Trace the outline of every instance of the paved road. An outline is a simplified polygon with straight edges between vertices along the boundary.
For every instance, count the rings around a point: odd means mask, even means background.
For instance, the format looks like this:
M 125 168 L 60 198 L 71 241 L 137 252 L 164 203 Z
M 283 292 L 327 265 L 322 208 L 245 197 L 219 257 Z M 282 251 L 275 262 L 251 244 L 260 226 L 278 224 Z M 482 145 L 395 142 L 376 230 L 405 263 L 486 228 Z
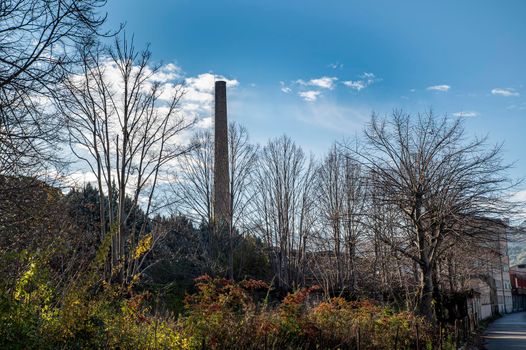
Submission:
M 489 350 L 503 350 L 526 349 L 526 312 L 521 312 L 519 313 L 509 314 L 495 321 L 488 327 L 484 336 L 483 337 L 485 341 L 485 348 Z

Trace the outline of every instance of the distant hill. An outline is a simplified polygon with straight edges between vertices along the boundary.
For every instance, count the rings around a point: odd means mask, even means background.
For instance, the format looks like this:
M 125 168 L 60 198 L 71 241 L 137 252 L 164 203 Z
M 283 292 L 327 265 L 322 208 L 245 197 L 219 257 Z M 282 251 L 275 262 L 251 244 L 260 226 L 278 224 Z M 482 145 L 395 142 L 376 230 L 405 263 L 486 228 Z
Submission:
M 509 238 L 508 248 L 508 252 L 510 259 L 510 266 L 521 264 L 526 264 L 526 222 L 523 222 L 520 226 L 518 231 L 516 234 L 512 234 Z

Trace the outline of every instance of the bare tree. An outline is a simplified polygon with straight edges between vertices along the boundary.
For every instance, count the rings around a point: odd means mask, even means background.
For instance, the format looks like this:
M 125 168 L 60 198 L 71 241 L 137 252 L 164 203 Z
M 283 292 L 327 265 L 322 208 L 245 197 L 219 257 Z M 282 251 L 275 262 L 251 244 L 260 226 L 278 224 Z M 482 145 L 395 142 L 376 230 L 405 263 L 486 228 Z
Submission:
M 230 219 L 228 251 L 228 274 L 229 278 L 234 278 L 234 253 L 236 244 L 235 239 L 236 238 L 235 231 L 241 229 L 241 226 L 246 226 L 250 201 L 252 200 L 254 192 L 250 191 L 251 177 L 253 171 L 256 164 L 258 147 L 250 143 L 248 131 L 245 127 L 234 122 L 229 125 L 228 142 L 229 147 L 230 193 Z
M 389 120 L 383 120 L 374 115 L 365 134 L 370 150 L 361 154 L 363 162 L 371 172 L 371 178 L 379 204 L 397 208 L 400 214 L 390 237 L 381 236 L 385 243 L 393 243 L 393 247 L 416 263 L 419 268 L 419 311 L 429 319 L 434 319 L 433 302 L 434 281 L 433 276 L 438 256 L 446 238 L 458 238 L 483 231 L 466 230 L 466 226 L 473 225 L 475 217 L 487 217 L 496 218 L 510 211 L 510 205 L 505 200 L 507 192 L 514 187 L 505 174 L 508 166 L 502 164 L 500 156 L 501 149 L 497 146 L 489 149 L 485 146 L 486 139 L 465 140 L 465 133 L 460 119 L 439 118 L 430 113 L 413 118 L 396 111 Z
M 329 284 L 334 291 L 355 290 L 355 274 L 358 240 L 360 236 L 364 234 L 365 228 L 364 224 L 367 201 L 366 177 L 361 170 L 361 166 L 357 161 L 353 160 L 350 154 L 335 145 L 318 168 L 316 174 L 316 195 L 315 193 L 320 226 L 319 247 L 327 251 L 332 251 L 330 264 L 326 266 L 329 270 L 324 273 L 329 275 Z
M 210 232 L 212 231 L 213 213 L 213 181 L 214 171 L 213 167 L 214 153 L 213 149 L 214 145 L 212 133 L 208 130 L 196 132 L 192 140 L 198 146 L 182 158 L 181 169 L 177 185 L 173 187 L 174 194 L 178 197 L 177 203 L 192 217 L 200 221 L 208 227 Z M 252 173 L 256 164 L 258 147 L 250 143 L 249 135 L 246 128 L 236 123 L 231 123 L 229 127 L 228 140 L 229 153 L 230 189 L 231 226 L 228 231 L 227 247 L 221 247 L 227 249 L 227 268 L 229 276 L 233 277 L 233 255 L 236 248 L 236 232 L 241 231 L 246 224 L 250 203 L 254 192 L 249 190 Z M 214 270 L 221 269 L 217 265 Z
M 246 217 L 248 216 L 249 204 L 253 197 L 254 193 L 250 191 L 251 177 L 255 168 L 258 157 L 258 153 L 259 147 L 250 143 L 249 133 L 245 127 L 234 122 L 229 124 L 229 133 L 230 179 L 232 216 L 231 221 L 235 229 L 239 229 L 247 224 Z
M 312 192 L 314 185 L 314 163 L 312 159 L 308 160 L 301 149 L 289 137 L 283 136 L 269 142 L 262 150 L 255 174 L 254 226 L 270 249 L 271 264 L 279 285 L 286 288 L 304 284 L 306 264 L 306 253 L 308 237 L 312 230 L 314 218 L 313 216 L 314 208 Z
M 368 186 L 367 218 L 365 222 L 368 245 L 368 254 L 369 265 L 368 269 L 369 283 L 366 283 L 365 292 L 377 299 L 388 302 L 393 302 L 408 309 L 413 309 L 417 303 L 416 296 L 418 288 L 418 268 L 415 262 L 402 252 L 412 242 L 407 240 L 407 236 L 401 230 L 400 220 L 403 220 L 396 205 L 385 203 L 380 188 L 376 186 Z M 368 174 L 369 183 L 375 184 L 374 175 Z
M 213 180 L 214 172 L 213 165 L 214 153 L 213 146 L 214 148 L 213 136 L 210 130 L 199 130 L 192 136 L 192 142 L 197 146 L 181 158 L 180 167 L 181 171 L 177 174 L 177 178 L 172 185 L 172 191 L 176 198 L 175 203 L 191 218 L 202 223 L 208 227 L 211 227 L 213 220 Z
M 53 149 L 58 135 L 53 114 L 47 114 L 45 100 L 54 94 L 57 85 L 78 60 L 76 46 L 90 41 L 99 34 L 98 30 L 105 20 L 105 16 L 97 13 L 105 4 L 106 0 L 51 0 L 47 1 L 33 0 L 4 0 L 0 4 L 0 174 L 15 174 L 38 166 L 48 160 L 55 159 Z
M 132 42 L 116 39 L 113 47 L 106 51 L 97 46 L 90 47 L 84 53 L 81 73 L 68 77 L 59 107 L 66 116 L 72 152 L 86 164 L 96 179 L 99 192 L 108 195 L 108 208 L 101 204 L 101 238 L 106 236 L 109 229 L 111 236 L 111 273 L 127 285 L 141 269 L 147 252 L 162 236 L 146 219 L 155 209 L 155 193 L 164 175 L 163 169 L 172 164 L 175 159 L 189 151 L 193 146 L 179 142 L 180 135 L 194 124 L 194 120 L 189 120 L 180 114 L 178 107 L 183 94 L 182 85 L 169 86 L 172 91 L 166 91 L 156 77 L 160 67 L 150 65 L 150 50 L 136 52 Z M 142 219 L 136 215 L 139 206 L 144 214 Z

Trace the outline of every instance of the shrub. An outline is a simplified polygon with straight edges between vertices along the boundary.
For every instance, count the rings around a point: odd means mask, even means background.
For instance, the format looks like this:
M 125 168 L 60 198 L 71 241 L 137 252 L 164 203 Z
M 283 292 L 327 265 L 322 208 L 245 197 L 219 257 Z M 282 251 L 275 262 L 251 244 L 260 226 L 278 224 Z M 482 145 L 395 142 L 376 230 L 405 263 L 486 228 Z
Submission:
M 45 270 L 40 268 L 36 261 L 28 259 L 28 268 L 18 279 L 13 292 L 4 291 L 0 295 L 0 348 L 13 349 L 143 349 L 193 349 L 198 347 L 191 337 L 187 335 L 177 320 L 167 317 L 155 317 L 147 305 L 148 293 L 139 294 L 126 297 L 117 287 L 104 285 L 99 293 L 89 296 L 83 292 L 81 288 L 73 289 L 65 296 L 60 299 L 47 282 Z
M 265 304 L 258 306 L 250 296 L 250 286 L 268 287 L 263 282 L 245 281 L 236 284 L 231 281 L 204 276 L 196 280 L 198 291 L 195 295 L 188 296 L 186 302 L 186 315 L 182 319 L 187 332 L 211 349 L 237 348 L 250 349 L 356 349 L 415 349 L 418 341 L 420 348 L 432 348 L 433 328 L 424 319 L 408 311 L 396 312 L 388 307 L 379 305 L 369 301 L 348 301 L 342 298 L 333 298 L 323 302 L 314 307 L 309 307 L 306 302 L 312 289 L 301 289 L 287 295 L 278 307 L 270 308 Z
M 185 314 L 178 318 L 156 315 L 152 310 L 152 297 L 149 292 L 135 293 L 128 288 L 122 290 L 120 286 L 104 283 L 90 289 L 82 287 L 72 288 L 60 298 L 47 281 L 46 272 L 35 259 L 27 258 L 23 270 L 11 291 L 5 291 L 0 294 L 0 348 L 26 349 L 200 349 L 203 344 L 209 349 L 357 349 L 407 349 L 416 348 L 417 341 L 421 348 L 432 348 L 433 328 L 420 317 L 408 311 L 396 312 L 390 308 L 368 301 L 349 301 L 342 298 L 331 298 L 313 307 L 308 305 L 308 297 L 313 289 L 300 289 L 287 295 L 278 306 L 270 307 L 265 299 L 261 304 L 256 301 L 261 293 L 269 294 L 269 286 L 264 282 L 256 280 L 247 280 L 237 283 L 224 279 L 205 276 L 196 279 L 197 293 L 187 296 L 185 302 Z

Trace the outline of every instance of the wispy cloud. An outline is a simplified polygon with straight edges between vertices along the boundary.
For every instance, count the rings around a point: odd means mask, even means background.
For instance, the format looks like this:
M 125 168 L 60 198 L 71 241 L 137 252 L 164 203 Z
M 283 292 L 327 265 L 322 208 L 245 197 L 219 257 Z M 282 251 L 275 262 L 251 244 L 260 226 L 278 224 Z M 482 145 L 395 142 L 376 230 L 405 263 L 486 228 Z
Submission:
M 283 81 L 280 81 L 280 90 L 285 93 L 295 92 L 306 101 L 311 102 L 316 101 L 322 94 L 323 90 L 333 90 L 337 87 L 338 77 L 330 76 L 323 76 L 318 78 L 314 78 L 309 80 L 300 79 L 293 81 L 288 84 Z M 381 80 L 372 73 L 364 72 L 358 77 L 360 79 L 344 81 L 342 83 L 349 88 L 356 91 L 360 91 Z
M 291 88 L 286 85 L 283 81 L 280 81 L 280 90 L 285 93 L 289 93 L 293 90 Z
M 338 78 L 329 76 L 323 76 L 318 78 L 314 78 L 309 80 L 298 79 L 287 84 L 286 82 L 280 80 L 280 90 L 284 93 L 289 93 L 297 91 L 297 95 L 301 97 L 304 100 L 310 102 L 316 101 L 322 94 L 322 90 L 331 90 L 335 89 Z
M 312 102 L 316 101 L 319 96 L 321 93 L 320 91 L 314 90 L 310 90 L 306 91 L 302 91 L 297 94 L 305 100 L 305 101 Z
M 491 94 L 493 95 L 509 97 L 512 96 L 520 96 L 520 94 L 512 88 L 495 88 L 491 90 Z
M 342 69 L 344 65 L 342 63 L 336 62 L 334 63 L 332 63 L 328 65 L 329 68 L 336 69 Z
M 480 115 L 480 113 L 475 111 L 463 111 L 459 112 L 453 113 L 453 116 L 458 117 L 475 117 Z
M 335 82 L 339 79 L 335 77 L 333 77 L 323 76 L 323 77 L 312 79 L 308 81 L 301 80 L 301 79 L 296 81 L 297 84 L 305 86 L 308 86 L 320 88 L 332 90 L 335 86 Z
M 522 102 L 524 103 L 513 104 L 508 106 L 507 109 L 510 110 L 520 110 L 518 111 L 526 110 L 526 102 Z
M 371 85 L 376 82 L 380 81 L 382 79 L 377 78 L 373 73 L 365 72 L 359 77 L 361 79 L 357 80 L 352 80 L 344 81 L 343 84 L 348 87 L 354 90 L 359 91 Z
M 450 90 L 451 88 L 451 86 L 447 85 L 443 84 L 445 85 L 436 85 L 427 87 L 427 90 L 432 91 L 446 92 Z
M 289 113 L 300 121 L 313 126 L 340 133 L 347 134 L 350 132 L 358 132 L 362 129 L 364 124 L 369 120 L 371 112 L 370 108 L 363 106 L 350 106 L 332 102 L 328 100 L 320 100 L 318 103 L 306 104 L 295 106 Z
M 358 81 L 354 81 L 348 80 L 350 81 L 344 81 L 344 85 L 354 90 L 360 91 L 366 87 L 366 85 L 363 81 L 359 80 Z

